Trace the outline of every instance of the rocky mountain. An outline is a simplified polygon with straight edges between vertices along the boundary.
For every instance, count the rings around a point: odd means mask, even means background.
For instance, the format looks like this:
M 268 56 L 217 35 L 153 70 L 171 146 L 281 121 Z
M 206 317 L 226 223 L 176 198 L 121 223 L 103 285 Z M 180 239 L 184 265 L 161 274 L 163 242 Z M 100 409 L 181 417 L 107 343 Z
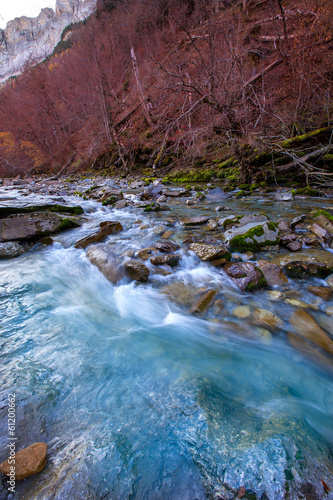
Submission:
M 39 62 L 52 52 L 57 43 L 61 40 L 61 35 L 65 27 L 72 23 L 80 21 L 89 16 L 96 9 L 96 0 L 57 0 L 55 12 L 52 8 L 46 8 L 42 9 L 38 17 L 34 18 L 22 17 L 9 21 L 5 29 L 0 31 L 0 83 L 4 82 L 8 77 L 21 73 L 26 63 Z

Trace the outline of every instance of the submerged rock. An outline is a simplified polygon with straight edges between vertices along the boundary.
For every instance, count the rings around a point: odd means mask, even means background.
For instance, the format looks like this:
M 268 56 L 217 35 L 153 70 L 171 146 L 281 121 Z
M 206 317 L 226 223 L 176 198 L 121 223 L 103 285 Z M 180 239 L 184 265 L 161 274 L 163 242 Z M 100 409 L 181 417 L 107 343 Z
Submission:
M 232 279 L 242 291 L 250 291 L 261 288 L 268 285 L 260 269 L 256 268 L 253 263 L 247 262 L 228 262 L 223 269 L 229 277 L 233 278 Z
M 203 313 L 208 309 L 211 304 L 217 293 L 217 291 L 212 289 L 208 289 L 208 290 L 203 291 L 198 300 L 191 309 L 190 313 L 200 314 L 198 313 Z
M 333 355 L 333 342 L 326 333 L 307 312 L 303 309 L 297 309 L 293 314 L 290 320 L 290 322 L 294 328 L 296 333 L 301 337 L 311 342 L 324 350 L 332 355 Z
M 148 268 L 141 262 L 133 259 L 127 261 L 124 266 L 126 272 L 131 279 L 139 281 L 146 282 L 148 279 L 150 272 Z
M 122 231 L 123 227 L 120 222 L 112 221 L 107 221 L 99 223 L 101 229 L 97 232 L 80 240 L 75 244 L 75 248 L 80 248 L 84 249 L 89 245 L 93 243 L 97 243 L 102 241 L 107 236 L 112 234 L 115 232 Z
M 302 277 L 311 276 L 324 278 L 333 273 L 333 254 L 324 250 L 310 249 L 304 249 L 296 254 L 281 254 L 273 258 L 272 261 L 273 262 L 281 266 L 281 267 L 287 276 L 296 277 Z
M 45 468 L 46 464 L 47 444 L 42 442 L 37 442 L 15 454 L 15 479 L 19 481 L 31 476 L 40 472 Z M 9 476 L 11 472 L 11 466 L 8 459 L 0 465 L 0 469 L 3 474 Z
M 8 242 L 6 243 L 0 243 L 0 259 L 7 259 L 14 258 L 20 256 L 23 252 L 24 254 L 25 250 L 23 246 L 16 242 Z
M 329 287 L 315 286 L 308 286 L 308 291 L 309 291 L 315 295 L 320 297 L 327 301 L 329 301 L 332 297 L 332 291 Z
M 216 246 L 208 244 L 200 243 L 192 243 L 189 248 L 194 251 L 199 258 L 203 261 L 208 261 L 217 259 L 222 257 L 227 260 L 230 260 L 231 255 L 225 247 L 221 245 Z
M 253 314 L 252 312 L 251 318 L 254 324 L 261 326 L 269 327 L 274 329 L 283 326 L 283 321 L 275 315 L 270 311 L 265 309 L 259 308 L 255 309 L 254 308 Z
M 274 197 L 274 200 L 277 201 L 292 201 L 293 199 L 293 193 L 290 191 L 286 191 L 284 192 L 277 192 Z

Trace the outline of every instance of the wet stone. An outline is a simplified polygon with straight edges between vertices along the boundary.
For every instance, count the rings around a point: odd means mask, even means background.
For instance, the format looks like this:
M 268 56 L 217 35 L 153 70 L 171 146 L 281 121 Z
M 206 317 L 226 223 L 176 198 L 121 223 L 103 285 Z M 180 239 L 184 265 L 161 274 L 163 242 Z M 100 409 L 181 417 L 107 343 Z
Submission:
M 327 334 L 305 310 L 301 309 L 297 309 L 293 314 L 290 320 L 291 325 L 294 327 L 296 333 L 301 337 L 311 342 L 324 350 L 332 355 L 333 353 L 333 341 L 329 338 Z
M 173 267 L 177 266 L 180 259 L 181 258 L 177 255 L 168 254 L 164 255 L 157 255 L 150 258 L 150 262 L 154 265 L 169 265 L 169 266 Z
M 0 259 L 9 259 L 14 258 L 19 256 L 25 252 L 25 250 L 23 246 L 16 242 L 9 242 L 5 243 L 0 243 Z
M 159 251 L 163 253 L 170 253 L 174 252 L 180 248 L 176 243 L 169 241 L 161 241 L 163 242 L 158 242 L 155 244 L 155 248 Z
M 139 261 L 132 259 L 125 263 L 124 267 L 127 274 L 131 279 L 144 282 L 148 280 L 149 275 L 150 271 L 149 270 L 144 264 Z
M 202 243 L 192 243 L 189 248 L 194 251 L 199 258 L 203 261 L 208 261 L 216 259 L 223 257 L 229 261 L 231 256 L 227 249 L 223 246 L 216 246 L 208 244 Z
M 45 468 L 46 464 L 47 444 L 42 442 L 37 442 L 15 454 L 15 479 L 19 481 L 24 480 L 24 479 L 40 472 Z M 11 471 L 9 461 L 8 459 L 0 465 L 0 469 L 3 474 L 9 476 Z
M 283 272 L 281 268 L 277 265 L 264 260 L 257 261 L 257 266 L 262 272 L 269 286 L 273 286 L 277 285 L 280 286 L 288 283 L 288 279 Z
M 264 326 L 266 327 L 275 329 L 283 326 L 283 321 L 275 315 L 270 311 L 265 309 L 260 308 L 256 308 L 253 312 L 251 316 L 253 323 L 259 326 Z
M 289 243 L 286 245 L 289 250 L 294 251 L 299 251 L 302 247 L 302 243 L 298 240 L 296 240 Z
M 208 217 L 194 217 L 190 218 L 186 218 L 181 220 L 180 223 L 181 225 L 186 226 L 184 227 L 191 226 L 202 225 L 207 223 L 209 219 Z
M 290 222 L 290 226 L 293 230 L 298 224 L 305 222 L 306 218 L 306 214 L 302 214 L 302 215 L 295 218 Z
M 223 269 L 226 273 L 236 284 L 242 291 L 250 291 L 258 289 L 263 287 L 267 285 L 267 283 L 263 276 L 261 270 L 255 267 L 253 263 L 247 262 L 242 262 L 238 263 L 234 262 L 228 262 Z
M 123 227 L 120 222 L 112 221 L 106 221 L 100 223 L 100 230 L 97 232 L 80 240 L 75 244 L 75 248 L 85 248 L 92 243 L 96 243 L 100 242 L 106 238 L 107 236 L 119 231 L 123 231 Z
M 315 295 L 320 297 L 326 301 L 329 301 L 332 297 L 332 291 L 329 287 L 315 286 L 308 286 L 308 291 L 309 291 Z
M 203 313 L 208 309 L 211 304 L 217 293 L 217 291 L 212 289 L 211 289 L 204 291 L 200 296 L 198 300 L 191 309 L 191 313 L 197 314 L 202 313 Z

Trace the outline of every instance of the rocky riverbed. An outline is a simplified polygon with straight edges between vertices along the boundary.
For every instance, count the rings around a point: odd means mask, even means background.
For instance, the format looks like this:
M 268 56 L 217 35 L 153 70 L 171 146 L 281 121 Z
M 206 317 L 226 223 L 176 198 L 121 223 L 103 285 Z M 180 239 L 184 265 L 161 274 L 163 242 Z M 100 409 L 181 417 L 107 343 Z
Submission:
M 51 498 L 133 498 L 296 498 L 332 498 L 332 470 L 330 460 L 333 438 L 331 426 L 333 394 L 333 197 L 296 196 L 291 190 L 263 190 L 225 192 L 217 185 L 164 185 L 161 180 L 128 182 L 122 179 L 88 178 L 37 181 L 33 179 L 6 181 L 0 189 L 0 246 L 3 314 L 9 306 L 9 319 L 5 322 L 2 348 L 7 362 L 5 391 L 17 390 L 20 403 L 20 441 L 23 448 L 35 440 L 49 443 L 49 464 L 41 474 L 20 484 L 21 498 Z M 104 466 L 111 468 L 104 481 L 98 477 Z M 156 437 L 156 441 L 145 427 L 144 416 Z M 61 421 L 70 427 L 61 437 Z M 25 387 L 23 365 L 30 375 Z M 151 459 L 156 461 L 150 482 Z M 86 406 L 84 394 L 92 394 Z M 6 487 L 0 493 L 6 499 Z M 16 342 L 21 346 L 15 355 Z

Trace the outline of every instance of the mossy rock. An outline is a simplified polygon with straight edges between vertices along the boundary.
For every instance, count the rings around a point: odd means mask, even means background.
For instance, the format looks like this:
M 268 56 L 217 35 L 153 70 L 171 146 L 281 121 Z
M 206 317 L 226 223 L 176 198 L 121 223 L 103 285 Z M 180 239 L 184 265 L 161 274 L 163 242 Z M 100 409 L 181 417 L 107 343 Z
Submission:
M 243 253 L 249 251 L 258 252 L 264 247 L 277 245 L 280 239 L 278 235 L 278 230 L 276 226 L 277 225 L 270 221 L 253 226 L 253 224 L 248 224 L 240 228 L 233 229 L 226 231 L 225 236 L 231 250 L 234 251 Z
M 305 187 L 301 188 L 297 188 L 294 192 L 294 194 L 299 195 L 316 196 L 320 195 L 319 194 L 319 191 L 309 187 Z
M 104 206 L 110 205 L 114 205 L 116 202 L 117 200 L 118 202 L 118 197 L 114 196 L 110 196 L 110 197 L 103 201 L 102 204 Z
M 9 207 L 11 206 L 4 207 L 0 207 L 0 218 L 5 218 L 11 215 L 28 213 L 43 212 L 50 212 L 70 214 L 76 215 L 80 215 L 84 212 L 81 206 L 64 206 L 56 204 L 53 205 L 49 204 L 43 205 L 33 205 L 26 207 Z
M 315 130 L 311 132 L 294 137 L 284 141 L 280 144 L 284 148 L 288 148 L 300 145 L 306 143 L 304 142 L 317 143 L 321 140 L 329 137 L 332 131 L 332 126 L 326 127 Z
M 317 218 L 318 216 L 322 215 L 327 218 L 330 222 L 333 222 L 333 215 L 326 211 L 321 209 L 317 209 L 319 210 L 314 210 L 310 212 L 310 216 L 314 218 Z

